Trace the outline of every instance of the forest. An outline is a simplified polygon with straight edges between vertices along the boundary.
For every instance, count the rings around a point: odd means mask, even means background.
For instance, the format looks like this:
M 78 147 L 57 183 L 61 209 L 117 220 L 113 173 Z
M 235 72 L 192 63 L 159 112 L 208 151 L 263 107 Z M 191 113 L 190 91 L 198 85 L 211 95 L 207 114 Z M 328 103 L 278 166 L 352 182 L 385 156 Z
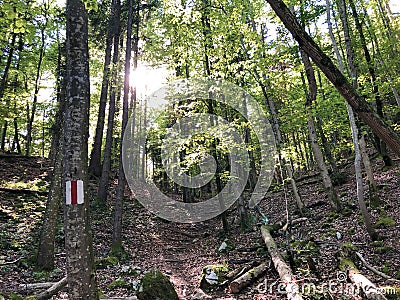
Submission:
M 260 299 L 400 299 L 400 158 L 400 48 L 400 4 L 392 0 L 67 0 L 0 0 L 0 299 L 136 299 L 141 300 Z

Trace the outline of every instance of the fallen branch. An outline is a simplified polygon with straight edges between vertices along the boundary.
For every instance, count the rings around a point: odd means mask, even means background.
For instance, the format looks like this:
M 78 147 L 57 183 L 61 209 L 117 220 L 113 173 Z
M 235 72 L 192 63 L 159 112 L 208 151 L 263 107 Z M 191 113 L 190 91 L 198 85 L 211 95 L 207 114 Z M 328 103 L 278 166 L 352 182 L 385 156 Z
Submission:
M 270 229 L 265 226 L 261 226 L 261 233 L 275 267 L 280 277 L 282 283 L 286 285 L 287 298 L 290 300 L 301 300 L 303 299 L 299 291 L 299 287 L 296 281 L 290 268 L 283 259 L 279 251 L 275 242 L 270 233 Z
M 13 261 L 0 263 L 0 266 L 2 266 L 14 264 L 18 262 L 19 261 L 25 257 L 23 256 Z
M 364 265 L 365 267 L 377 275 L 380 276 L 385 279 L 388 280 L 396 282 L 400 282 L 400 280 L 395 279 L 387 275 L 382 272 L 381 272 L 372 266 L 362 257 L 361 253 L 360 253 L 356 251 L 355 253 L 360 260 Z
M 56 284 L 58 282 L 45 282 L 41 283 L 36 283 L 24 284 L 20 284 L 19 287 L 22 290 L 29 290 L 40 289 L 44 289 L 49 288 Z
M 309 219 L 305 217 L 303 217 L 301 218 L 295 219 L 291 221 L 290 225 L 292 226 L 306 221 Z M 280 231 L 281 231 L 285 232 L 287 229 L 289 225 L 289 223 L 286 223 L 281 229 L 280 227 Z
M 229 287 L 232 293 L 238 293 L 245 287 L 251 284 L 254 280 L 258 278 L 266 271 L 268 267 L 266 263 L 263 263 L 259 265 L 258 266 L 251 269 L 239 277 L 234 280 L 230 283 Z
M 67 277 L 64 277 L 59 281 L 53 284 L 51 287 L 37 295 L 35 295 L 27 297 L 27 299 L 32 300 L 45 300 L 49 299 L 54 295 L 56 294 L 61 290 L 67 285 Z

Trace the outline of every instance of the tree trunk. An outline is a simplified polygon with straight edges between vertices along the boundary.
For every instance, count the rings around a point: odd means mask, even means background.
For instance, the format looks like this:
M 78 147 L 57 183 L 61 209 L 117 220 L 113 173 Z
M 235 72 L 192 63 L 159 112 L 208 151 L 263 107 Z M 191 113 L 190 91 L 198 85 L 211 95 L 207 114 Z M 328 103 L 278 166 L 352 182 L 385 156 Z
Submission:
M 14 134 L 12 147 L 11 151 L 15 151 L 16 148 L 18 154 L 21 154 L 22 150 L 21 149 L 19 138 L 18 123 L 18 121 L 16 117 L 15 117 L 13 121 L 14 125 Z
M 98 116 L 95 135 L 91 153 L 90 157 L 90 161 L 88 171 L 92 175 L 98 177 L 101 175 L 101 152 L 102 148 L 104 127 L 105 115 L 108 94 L 109 84 L 110 68 L 113 39 L 113 35 L 115 31 L 116 22 L 115 18 L 116 0 L 113 0 L 111 4 L 111 8 L 106 38 L 105 56 L 104 61 L 102 84 L 101 89 Z
M 339 178 L 340 176 L 339 170 L 338 170 L 336 162 L 332 154 L 330 145 L 324 133 L 322 119 L 319 117 L 317 117 L 317 122 L 316 124 L 317 130 L 321 139 L 326 158 L 327 158 L 332 169 L 333 177 L 335 179 Z M 323 88 L 320 71 L 318 69 L 317 72 L 317 76 L 319 84 L 319 88 L 321 95 L 322 101 L 326 101 L 325 94 Z
M 41 230 L 37 259 L 37 265 L 40 269 L 51 270 L 54 268 L 54 252 L 56 231 L 58 220 L 59 211 L 62 201 L 62 165 L 63 143 L 63 120 L 65 104 L 65 99 L 61 99 L 61 104 L 59 108 L 60 122 L 59 126 L 61 132 L 59 132 L 58 145 L 53 166 L 54 166 L 49 192 L 46 205 L 46 210 L 43 224 Z
M 204 42 L 204 68 L 206 76 L 209 77 L 211 76 L 211 66 L 209 57 L 209 53 L 213 46 L 212 42 L 211 33 L 211 27 L 209 17 L 209 13 L 210 5 L 209 0 L 202 0 L 203 7 L 201 17 L 202 27 Z M 220 193 L 222 190 L 222 185 L 220 176 L 221 174 L 221 168 L 216 147 L 216 141 L 214 140 L 212 144 L 212 148 L 211 152 L 217 164 L 217 168 L 215 178 L 217 189 L 218 197 L 220 197 Z M 225 233 L 228 233 L 229 227 L 227 216 L 223 201 L 224 200 L 220 199 L 221 209 L 221 217 L 223 228 Z M 208 102 L 208 108 L 207 113 L 212 115 L 210 122 L 212 127 L 215 125 L 214 110 L 212 99 L 212 97 L 209 97 Z
M 7 136 L 8 122 L 6 119 L 4 122 L 4 125 L 2 129 L 1 138 L 1 144 L 0 148 L 3 153 L 5 150 L 6 138 Z
M 357 127 L 353 110 L 349 104 L 350 103 L 346 103 L 352 132 L 352 135 L 355 152 L 355 163 L 356 182 L 357 196 L 359 207 L 363 216 L 364 223 L 369 234 L 372 240 L 376 240 L 378 236 L 370 220 L 370 217 L 365 204 L 364 198 L 362 177 L 361 162 L 361 153 L 359 143 L 359 131 Z M 351 44 L 350 37 L 349 28 L 347 20 L 347 16 L 346 7 L 344 0 L 340 0 L 339 5 L 339 9 L 345 36 L 345 43 L 348 62 L 351 77 L 354 79 L 352 83 L 355 90 L 357 87 L 357 72 L 356 67 L 354 63 L 354 52 Z M 340 55 L 337 60 L 342 61 Z
M 370 161 L 367 151 L 367 148 L 364 135 L 361 133 L 359 141 L 360 149 L 363 162 L 364 166 L 367 176 L 367 183 L 369 191 L 370 201 L 372 207 L 374 208 L 378 208 L 382 204 L 379 198 L 378 191 L 376 183 Z
M 126 182 L 122 159 L 123 159 L 122 143 L 124 136 L 126 126 L 128 122 L 128 107 L 130 87 L 130 72 L 132 36 L 133 10 L 133 0 L 128 0 L 128 13 L 127 36 L 126 42 L 125 65 L 124 87 L 123 102 L 122 131 L 121 129 L 121 144 L 119 156 L 119 164 L 118 183 L 116 191 L 114 218 L 113 226 L 112 245 L 112 251 L 119 252 L 122 250 L 122 227 L 123 205 L 123 201 Z
M 69 298 L 74 299 L 98 299 L 93 260 L 92 233 L 90 228 L 88 186 L 87 166 L 88 158 L 89 112 L 90 93 L 88 40 L 88 15 L 84 3 L 80 0 L 67 0 L 66 9 L 66 71 L 66 103 L 65 112 L 63 170 L 63 182 L 65 190 L 65 204 L 64 225 L 65 235 L 68 290 Z M 72 190 L 76 183 L 76 193 L 67 194 L 66 187 L 70 185 Z M 69 194 L 71 204 L 67 204 Z
M 312 106 L 313 102 L 315 102 L 317 94 L 317 85 L 314 71 L 311 63 L 308 56 L 305 52 L 301 50 L 301 58 L 303 62 L 305 68 L 306 74 L 308 81 L 308 91 L 306 105 L 308 108 L 308 122 L 307 126 L 311 145 L 314 157 L 320 170 L 320 174 L 323 182 L 324 188 L 328 196 L 329 202 L 330 200 L 331 209 L 337 212 L 341 210 L 341 205 L 339 199 L 335 190 L 332 183 L 328 170 L 324 161 L 323 155 L 321 150 L 318 144 L 318 140 L 316 132 L 315 125 L 314 116 L 311 114 L 310 109 Z
M 279 122 L 277 113 L 274 101 L 269 97 L 267 93 L 266 86 L 262 84 L 260 80 L 258 80 L 259 84 L 261 87 L 266 103 L 268 109 L 271 115 L 273 129 L 278 146 L 277 149 L 280 153 L 283 143 L 282 134 L 281 134 Z M 297 187 L 296 181 L 295 181 L 292 168 L 287 162 L 285 158 L 280 155 L 279 154 L 280 160 L 284 166 L 291 184 L 292 190 L 295 198 L 296 204 L 300 214 L 303 215 L 304 205 Z
M 33 124 L 35 116 L 37 105 L 38 99 L 38 95 L 40 87 L 39 85 L 41 77 L 41 68 L 45 51 L 45 30 L 47 26 L 47 13 L 45 19 L 45 24 L 40 28 L 41 34 L 41 44 L 39 48 L 39 56 L 37 64 L 36 74 L 35 79 L 34 92 L 32 106 L 30 110 L 30 115 L 28 115 L 27 132 L 26 139 L 26 143 L 25 156 L 29 156 L 31 151 L 32 137 Z
M 278 249 L 276 244 L 271 235 L 268 227 L 262 225 L 261 229 L 261 233 L 276 270 L 278 273 L 282 283 L 286 286 L 287 298 L 290 300 L 301 300 L 303 299 L 300 293 L 300 289 L 295 278 L 291 269 L 283 259 Z
M 231 282 L 229 286 L 231 292 L 234 293 L 238 293 L 244 288 L 248 286 L 255 280 L 261 276 L 265 273 L 268 267 L 266 263 L 261 263 L 261 264 L 251 269 L 242 275 Z
M 361 23 L 353 0 L 349 1 L 355 23 L 360 39 L 361 45 L 363 49 L 365 59 L 367 63 L 368 69 L 370 76 L 370 80 L 372 84 L 372 92 L 375 98 L 376 107 L 378 115 L 383 119 L 383 103 L 379 93 L 379 91 L 376 72 L 374 66 L 367 44 Z M 383 160 L 386 166 L 392 166 L 393 162 L 387 152 L 387 148 L 385 143 L 381 141 L 379 137 L 376 136 L 375 140 L 376 140 L 377 149 Z
M 282 0 L 267 0 L 280 19 L 298 42 L 300 46 L 309 56 L 333 84 L 340 93 L 352 107 L 354 111 L 372 130 L 378 136 L 398 155 L 400 155 L 400 140 L 396 133 L 377 115 L 361 95 L 354 89 L 346 78 L 334 64 L 332 61 L 320 48 L 305 31 L 297 21 L 295 16 L 291 12 Z
M 98 191 L 98 197 L 101 204 L 105 204 L 107 197 L 108 192 L 109 176 L 111 165 L 112 146 L 114 125 L 114 121 L 116 106 L 116 98 L 118 86 L 118 69 L 119 53 L 120 33 L 121 29 L 120 24 L 120 17 L 121 7 L 120 0 L 115 0 L 115 26 L 116 30 L 114 33 L 114 43 L 113 64 L 112 81 L 110 98 L 108 119 L 107 126 L 106 142 L 105 146 L 103 163 L 101 177 L 99 186 Z
M 0 100 L 2 100 L 4 96 L 4 93 L 6 88 L 9 71 L 10 67 L 11 67 L 12 59 L 14 51 L 16 38 L 17 34 L 13 33 L 11 41 L 9 45 L 9 51 L 4 71 L 3 70 L 3 75 L 0 82 Z

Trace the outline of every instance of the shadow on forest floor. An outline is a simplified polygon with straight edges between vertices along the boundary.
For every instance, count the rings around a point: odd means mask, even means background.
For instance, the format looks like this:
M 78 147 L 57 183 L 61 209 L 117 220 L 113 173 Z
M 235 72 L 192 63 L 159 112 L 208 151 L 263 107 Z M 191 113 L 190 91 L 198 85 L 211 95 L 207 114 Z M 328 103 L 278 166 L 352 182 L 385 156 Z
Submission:
M 270 261 L 262 240 L 257 222 L 253 225 L 253 231 L 244 234 L 239 230 L 237 214 L 233 208 L 229 210 L 229 219 L 232 223 L 232 232 L 227 238 L 222 235 L 222 224 L 218 218 L 194 224 L 181 224 L 165 221 L 153 215 L 130 197 L 127 189 L 124 207 L 123 229 L 124 245 L 129 257 L 123 261 L 108 260 L 103 268 L 97 270 L 99 289 L 109 297 L 121 297 L 134 295 L 133 287 L 148 269 L 158 269 L 170 277 L 181 299 L 285 299 L 285 295 L 277 292 L 275 287 L 279 277 L 272 264 L 264 276 L 237 295 L 230 294 L 226 288 L 204 293 L 199 290 L 200 275 L 205 265 L 224 264 L 231 270 L 242 268 L 255 262 Z M 341 243 L 351 242 L 369 263 L 382 272 L 394 278 L 400 278 L 400 211 L 398 203 L 400 196 L 399 166 L 383 171 L 377 163 L 375 177 L 380 187 L 380 196 L 384 203 L 383 208 L 370 211 L 374 223 L 383 218 L 392 219 L 395 224 L 384 224 L 377 229 L 383 240 L 372 243 L 366 232 L 356 204 L 354 176 L 349 176 L 348 182 L 336 187 L 341 200 L 351 209 L 344 215 L 330 212 L 326 197 L 318 181 L 300 185 L 300 192 L 308 208 L 308 220 L 304 223 L 294 226 L 291 233 L 297 279 L 318 284 L 337 280 L 338 270 L 336 254 Z M 32 267 L 32 258 L 35 252 L 41 219 L 45 206 L 46 196 L 44 191 L 47 187 L 50 169 L 47 161 L 39 158 L 2 157 L 0 159 L 0 187 L 19 191 L 0 190 L 0 295 L 10 298 L 11 293 L 27 295 L 34 292 L 24 290 L 24 284 L 36 282 L 57 281 L 65 275 L 65 253 L 63 249 L 63 234 L 61 224 L 58 231 L 56 246 L 56 269 L 51 272 L 39 272 Z M 108 258 L 112 228 L 113 193 L 110 198 L 106 209 L 92 208 L 92 225 L 94 236 L 95 259 Z M 285 194 L 281 190 L 267 195 L 260 205 L 262 212 L 274 223 L 283 220 L 285 215 Z M 389 283 L 371 272 L 360 264 L 358 269 L 380 287 Z M 283 253 L 285 249 L 285 235 L 274 237 Z M 228 245 L 227 251 L 217 252 L 224 240 Z M 56 299 L 67 299 L 66 292 L 60 292 Z M 350 163 L 348 173 L 354 174 Z M 338 294 L 331 297 L 338 299 L 342 295 Z M 307 299 L 318 299 L 309 294 Z M 93 182 L 92 191 L 97 190 Z M 293 203 L 289 192 L 288 200 Z M 341 239 L 336 239 L 339 231 Z M 289 210 L 294 211 L 292 204 Z

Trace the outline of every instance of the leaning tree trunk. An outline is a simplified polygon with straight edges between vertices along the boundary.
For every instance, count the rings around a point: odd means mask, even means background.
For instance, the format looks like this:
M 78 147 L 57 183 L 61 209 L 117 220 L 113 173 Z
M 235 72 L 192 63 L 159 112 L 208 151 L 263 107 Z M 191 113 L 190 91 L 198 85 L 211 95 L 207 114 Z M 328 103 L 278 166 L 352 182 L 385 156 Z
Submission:
M 92 240 L 92 235 L 90 227 L 87 166 L 88 158 L 89 112 L 90 92 L 88 39 L 88 13 L 82 0 L 67 0 L 66 9 L 66 98 L 64 136 L 63 175 L 63 182 L 65 190 L 65 210 L 64 219 L 68 289 L 69 299 L 98 299 L 93 259 Z
M 339 92 L 352 107 L 354 111 L 371 129 L 378 136 L 398 155 L 400 155 L 400 139 L 397 135 L 373 110 L 363 97 L 352 86 L 348 80 L 333 63 L 331 59 L 327 56 L 315 42 L 305 31 L 291 12 L 282 0 L 267 0 L 280 19 L 298 42 L 301 47 L 321 70 L 332 83 Z

